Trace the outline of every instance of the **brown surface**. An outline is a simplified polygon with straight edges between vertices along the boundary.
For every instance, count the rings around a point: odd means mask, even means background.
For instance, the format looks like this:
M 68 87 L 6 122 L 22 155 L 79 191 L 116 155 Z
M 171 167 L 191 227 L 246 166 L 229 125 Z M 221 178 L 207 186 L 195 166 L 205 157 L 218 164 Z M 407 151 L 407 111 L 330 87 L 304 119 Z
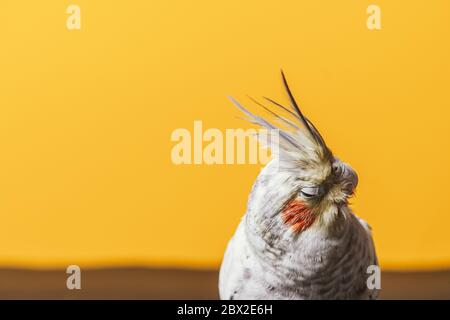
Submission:
M 210 271 L 159 269 L 129 268 L 130 269 L 98 269 L 82 270 L 81 279 L 82 286 L 81 290 L 66 290 L 66 283 L 67 275 L 64 270 L 55 270 L 43 271 L 16 269 L 0 269 L 0 299 L 217 299 L 217 279 L 218 273 L 215 269 Z M 421 272 L 407 273 L 383 272 L 381 299 L 450 299 L 450 271 L 440 271 L 436 272 Z

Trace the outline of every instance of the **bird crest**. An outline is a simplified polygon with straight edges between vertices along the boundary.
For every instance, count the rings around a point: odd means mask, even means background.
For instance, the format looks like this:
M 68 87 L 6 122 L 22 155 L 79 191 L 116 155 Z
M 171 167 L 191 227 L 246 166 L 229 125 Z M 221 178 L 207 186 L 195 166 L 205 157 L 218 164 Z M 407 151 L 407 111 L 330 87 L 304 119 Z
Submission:
M 326 144 L 322 136 L 314 124 L 304 115 L 294 97 L 288 84 L 283 71 L 281 71 L 282 81 L 290 103 L 288 107 L 270 98 L 262 97 L 272 108 L 250 97 L 253 102 L 267 112 L 276 122 L 276 124 L 250 111 L 231 96 L 230 99 L 243 113 L 247 115 L 250 122 L 270 130 L 267 137 L 260 133 L 258 137 L 263 144 L 272 145 L 275 139 L 277 146 L 276 150 L 272 148 L 272 153 L 279 161 L 280 170 L 292 170 L 296 171 L 300 179 L 304 178 L 310 180 L 323 181 L 329 173 L 333 159 L 332 153 Z M 279 111 L 273 111 L 274 107 Z

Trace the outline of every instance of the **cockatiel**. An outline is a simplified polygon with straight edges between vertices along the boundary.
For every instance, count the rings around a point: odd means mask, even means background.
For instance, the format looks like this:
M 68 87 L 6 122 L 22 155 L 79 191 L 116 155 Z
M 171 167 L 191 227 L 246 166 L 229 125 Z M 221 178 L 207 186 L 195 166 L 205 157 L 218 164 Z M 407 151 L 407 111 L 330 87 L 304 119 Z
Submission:
M 288 118 L 277 114 L 256 101 L 291 130 L 280 129 L 261 117 L 253 114 L 231 97 L 232 102 L 248 116 L 252 122 L 269 129 L 278 129 L 279 146 L 277 155 L 272 151 L 272 159 L 261 172 L 254 183 L 247 205 L 247 210 L 226 249 L 219 275 L 219 291 L 221 299 L 375 299 L 378 294 L 378 290 L 367 288 L 368 266 L 378 265 L 369 225 L 353 213 L 348 205 L 348 198 L 352 196 L 358 181 L 358 176 L 351 167 L 334 156 L 316 127 L 304 116 L 294 98 L 282 71 L 282 80 L 290 101 L 290 109 L 271 99 L 264 98 L 284 113 L 289 114 Z

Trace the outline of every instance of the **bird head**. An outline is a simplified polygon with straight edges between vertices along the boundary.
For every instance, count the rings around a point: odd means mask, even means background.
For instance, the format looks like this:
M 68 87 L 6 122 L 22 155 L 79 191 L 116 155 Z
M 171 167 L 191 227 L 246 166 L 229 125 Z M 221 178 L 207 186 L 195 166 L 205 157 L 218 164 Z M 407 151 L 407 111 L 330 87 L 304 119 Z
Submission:
M 282 71 L 282 79 L 290 103 L 288 108 L 272 99 L 264 97 L 265 101 L 273 107 L 277 108 L 278 112 L 254 99 L 251 99 L 264 109 L 277 121 L 277 125 L 263 117 L 251 112 L 231 97 L 232 102 L 248 116 L 251 122 L 268 129 L 268 137 L 273 141 L 277 141 L 277 150 L 272 149 L 272 160 L 260 174 L 254 186 L 249 202 L 250 213 L 259 221 L 269 225 L 274 225 L 272 220 L 279 216 L 284 224 L 296 234 L 305 230 L 317 221 L 324 226 L 332 226 L 338 216 L 347 214 L 348 200 L 353 194 L 358 182 L 358 177 L 356 173 L 350 166 L 334 156 L 316 127 L 302 112 L 294 97 Z

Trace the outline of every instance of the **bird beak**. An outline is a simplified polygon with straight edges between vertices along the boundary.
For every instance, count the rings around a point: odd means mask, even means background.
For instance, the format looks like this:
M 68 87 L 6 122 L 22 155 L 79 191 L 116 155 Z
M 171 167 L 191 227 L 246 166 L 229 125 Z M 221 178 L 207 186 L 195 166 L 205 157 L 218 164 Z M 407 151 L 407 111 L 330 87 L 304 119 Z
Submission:
M 358 176 L 355 171 L 351 168 L 350 167 L 346 167 L 342 177 L 343 185 L 343 191 L 349 196 L 353 195 L 354 192 L 358 184 Z

